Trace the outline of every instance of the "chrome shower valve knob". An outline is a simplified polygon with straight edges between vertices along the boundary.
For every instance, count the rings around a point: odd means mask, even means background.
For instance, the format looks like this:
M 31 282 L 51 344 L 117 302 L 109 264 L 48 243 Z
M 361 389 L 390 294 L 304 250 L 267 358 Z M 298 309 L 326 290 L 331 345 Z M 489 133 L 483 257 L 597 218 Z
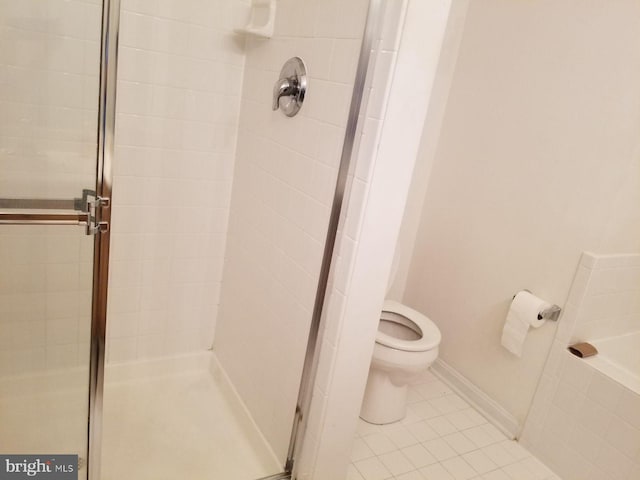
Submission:
M 274 85 L 273 94 L 272 110 L 282 110 L 285 115 L 289 117 L 295 116 L 301 108 L 306 94 L 307 84 L 306 68 L 304 62 L 298 57 L 293 57 L 285 63 L 280 73 L 280 77 Z

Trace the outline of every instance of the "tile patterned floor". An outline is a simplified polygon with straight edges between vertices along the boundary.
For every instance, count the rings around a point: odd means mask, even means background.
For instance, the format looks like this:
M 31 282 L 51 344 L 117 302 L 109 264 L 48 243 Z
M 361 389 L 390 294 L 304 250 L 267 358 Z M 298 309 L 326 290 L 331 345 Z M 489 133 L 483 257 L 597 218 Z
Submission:
M 515 441 L 511 441 L 435 376 L 428 372 L 410 387 L 408 411 L 406 418 L 400 422 L 382 426 L 372 425 L 360 420 L 357 436 L 353 448 L 347 480 L 383 480 L 387 479 L 414 480 L 561 480 L 554 473 Z

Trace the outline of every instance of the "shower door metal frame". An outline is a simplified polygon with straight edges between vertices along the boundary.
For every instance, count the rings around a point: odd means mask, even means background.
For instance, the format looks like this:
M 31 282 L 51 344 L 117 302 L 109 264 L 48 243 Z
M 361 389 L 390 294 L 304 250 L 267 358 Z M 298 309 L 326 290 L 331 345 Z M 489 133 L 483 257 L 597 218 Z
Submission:
M 88 480 L 99 480 L 101 463 L 104 380 L 107 308 L 110 237 L 110 228 L 95 235 L 94 246 L 92 314 L 91 328 L 88 437 Z M 101 219 L 109 225 L 111 220 L 112 168 L 114 152 L 118 43 L 120 24 L 120 0 L 102 0 L 102 21 L 100 61 L 100 74 L 97 145 L 96 199 L 108 199 L 106 204 L 101 206 Z

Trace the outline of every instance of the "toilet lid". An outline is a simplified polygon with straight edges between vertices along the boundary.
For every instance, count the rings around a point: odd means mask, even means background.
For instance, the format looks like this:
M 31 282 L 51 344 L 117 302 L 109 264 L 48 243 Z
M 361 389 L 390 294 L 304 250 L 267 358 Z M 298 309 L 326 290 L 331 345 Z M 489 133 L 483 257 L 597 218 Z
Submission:
M 422 332 L 422 337 L 416 340 L 406 340 L 394 337 L 378 330 L 376 337 L 376 343 L 398 350 L 415 352 L 426 351 L 437 347 L 441 340 L 441 334 L 438 328 L 429 318 L 417 311 L 396 301 L 386 300 L 381 311 L 403 316 L 418 326 Z

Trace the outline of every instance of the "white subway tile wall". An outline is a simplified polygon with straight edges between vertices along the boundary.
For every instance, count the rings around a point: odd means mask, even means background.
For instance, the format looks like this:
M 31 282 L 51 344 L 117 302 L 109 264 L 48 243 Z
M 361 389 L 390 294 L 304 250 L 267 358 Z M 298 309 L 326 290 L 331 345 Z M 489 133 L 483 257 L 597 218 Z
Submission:
M 99 76 L 101 19 L 101 2 L 97 0 L 55 0 L 44 2 L 33 0 L 4 0 L 0 5 L 0 169 L 0 198 L 73 198 L 81 195 L 83 189 L 95 186 L 97 117 Z
M 0 5 L 0 198 L 42 198 L 71 199 L 82 196 L 82 188 L 93 188 L 95 184 L 99 61 L 100 55 L 101 1 L 66 1 L 4 0 Z M 91 268 L 93 241 L 78 227 L 32 227 L 2 226 L 0 234 L 0 377 L 88 365 L 89 329 L 91 317 Z
M 277 3 L 275 34 L 270 40 L 247 38 L 245 70 L 222 294 L 214 341 L 214 352 L 278 457 L 284 462 L 287 451 L 332 201 L 368 1 L 282 0 Z M 285 61 L 292 56 L 300 56 L 306 63 L 309 79 L 307 96 L 299 114 L 292 119 L 271 110 L 272 88 Z
M 584 253 L 579 264 L 545 369 L 524 428 L 522 442 L 566 480 L 593 480 L 605 478 L 613 480 L 634 480 L 640 477 L 640 394 L 599 371 L 590 364 L 568 353 L 567 346 L 577 341 L 592 341 L 606 337 L 612 337 L 640 331 L 640 255 L 598 255 Z
M 29 373 L 35 373 L 78 366 L 87 367 L 89 360 L 89 343 L 91 316 L 93 238 L 86 236 L 80 227 L 64 227 L 2 226 L 0 230 L 0 323 L 0 378 Z
M 581 285 L 572 286 L 570 299 L 572 318 L 563 318 L 567 323 L 555 339 L 572 343 L 579 341 L 588 341 L 640 331 L 640 254 L 632 255 L 598 255 L 584 254 L 576 278 L 576 283 L 584 282 L 584 291 L 580 293 Z M 574 323 L 573 333 L 566 339 L 566 334 Z
M 118 77 L 116 140 L 114 167 L 112 247 L 108 315 L 108 362 L 122 362 L 206 350 L 212 344 L 222 273 L 244 65 L 244 39 L 233 33 L 233 29 L 243 24 L 248 15 L 248 2 L 241 0 L 172 0 L 161 2 L 138 0 L 123 0 L 122 5 Z

